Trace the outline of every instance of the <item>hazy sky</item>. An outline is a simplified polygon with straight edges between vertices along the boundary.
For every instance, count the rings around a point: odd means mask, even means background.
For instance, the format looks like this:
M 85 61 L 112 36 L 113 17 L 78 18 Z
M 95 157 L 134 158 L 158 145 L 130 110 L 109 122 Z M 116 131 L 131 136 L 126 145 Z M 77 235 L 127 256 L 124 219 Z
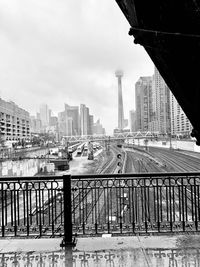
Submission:
M 134 109 L 134 86 L 139 77 L 153 75 L 153 64 L 144 50 L 141 46 L 133 44 L 133 38 L 128 35 L 129 25 L 120 9 L 114 0 L 0 0 L 0 97 L 6 100 L 11 100 L 34 115 L 39 109 L 39 105 L 46 102 L 56 115 L 64 109 L 64 103 L 75 105 L 86 104 L 90 109 L 90 113 L 94 115 L 95 119 L 99 118 L 108 132 L 117 126 L 117 80 L 114 73 L 117 68 L 123 69 L 124 73 L 122 84 L 123 88 L 124 108 L 125 117 L 128 118 L 129 110 Z

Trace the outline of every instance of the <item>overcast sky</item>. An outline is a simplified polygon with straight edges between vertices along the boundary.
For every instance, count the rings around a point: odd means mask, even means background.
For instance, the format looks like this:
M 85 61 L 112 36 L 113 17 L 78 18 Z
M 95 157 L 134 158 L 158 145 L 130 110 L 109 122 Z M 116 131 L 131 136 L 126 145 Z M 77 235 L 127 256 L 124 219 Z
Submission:
M 134 86 L 140 76 L 148 76 L 153 74 L 153 64 L 142 47 L 133 43 L 133 38 L 128 35 L 129 25 L 120 9 L 114 0 L 0 0 L 0 97 L 6 100 L 11 100 L 34 115 L 39 109 L 40 104 L 46 103 L 55 115 L 64 109 L 64 103 L 75 105 L 86 104 L 90 109 L 90 113 L 94 115 L 95 120 L 99 118 L 109 134 L 117 124 L 117 80 L 114 73 L 117 68 L 123 69 L 124 76 L 122 81 L 125 117 L 128 118 L 129 111 L 135 107 Z

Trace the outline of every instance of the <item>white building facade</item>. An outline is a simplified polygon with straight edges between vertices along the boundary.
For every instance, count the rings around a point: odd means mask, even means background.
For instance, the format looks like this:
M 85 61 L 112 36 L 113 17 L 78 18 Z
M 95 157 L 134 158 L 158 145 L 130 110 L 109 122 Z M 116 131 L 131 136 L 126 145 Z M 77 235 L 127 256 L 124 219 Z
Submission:
M 183 137 L 189 137 L 193 127 L 192 126 L 189 120 L 180 106 L 177 101 L 173 94 L 170 91 L 170 100 L 171 118 L 171 134 L 174 135 L 178 137 L 182 136 Z
M 0 135 L 2 139 L 2 140 L 9 141 L 19 141 L 24 140 L 29 141 L 30 139 L 30 117 L 29 112 L 21 108 L 11 101 L 9 102 L 5 101 L 2 99 L 0 99 L 0 126 L 1 124 Z

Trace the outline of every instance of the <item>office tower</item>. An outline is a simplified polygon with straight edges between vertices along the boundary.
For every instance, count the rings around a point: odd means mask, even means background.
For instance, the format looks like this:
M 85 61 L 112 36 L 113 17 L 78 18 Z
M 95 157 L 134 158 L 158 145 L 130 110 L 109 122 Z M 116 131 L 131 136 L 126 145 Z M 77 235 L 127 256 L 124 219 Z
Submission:
M 42 123 L 42 125 L 44 128 L 45 131 L 45 127 L 49 126 L 50 114 L 48 106 L 46 104 L 42 104 L 41 106 L 40 104 L 40 119 Z
M 65 104 L 65 112 L 67 117 L 72 119 L 73 128 L 72 129 L 72 135 L 78 135 L 80 134 L 79 117 L 79 107 L 77 106 L 71 106 L 67 104 Z
M 65 112 L 59 112 L 58 115 L 58 130 L 60 138 L 62 138 L 64 136 L 68 136 L 68 123 L 67 118 Z
M 131 132 L 135 132 L 136 130 L 136 111 L 135 110 L 131 110 L 129 113 L 129 118 L 130 126 L 130 130 Z
M 149 77 L 140 77 L 138 81 L 136 82 L 135 87 L 135 99 L 136 103 L 135 122 L 135 127 L 137 131 L 148 131 L 149 129 L 149 123 L 151 122 L 152 116 L 152 110 L 153 106 L 152 99 L 152 77 L 147 76 Z
M 52 126 L 57 126 L 58 122 L 58 117 L 54 116 L 51 116 L 50 118 L 49 125 Z
M 122 88 L 122 83 L 121 79 L 123 75 L 123 72 L 121 70 L 117 70 L 115 73 L 115 74 L 118 79 L 118 128 L 119 130 L 123 130 L 124 126 L 124 114 L 123 105 Z
M 85 104 L 81 104 L 80 107 L 80 123 L 81 135 L 88 135 L 89 133 L 89 110 L 88 106 L 87 108 Z
M 30 125 L 31 133 L 37 133 L 37 134 L 42 132 L 42 125 L 41 120 L 34 116 L 30 116 Z
M 93 115 L 89 115 L 89 130 L 88 128 L 89 133 L 88 131 L 89 135 L 93 135 L 93 130 L 94 120 L 94 116 Z
M 99 118 L 96 122 L 96 123 L 93 124 L 93 133 L 94 135 L 97 134 L 95 135 L 101 134 L 105 134 L 105 130 L 100 122 L 100 120 Z

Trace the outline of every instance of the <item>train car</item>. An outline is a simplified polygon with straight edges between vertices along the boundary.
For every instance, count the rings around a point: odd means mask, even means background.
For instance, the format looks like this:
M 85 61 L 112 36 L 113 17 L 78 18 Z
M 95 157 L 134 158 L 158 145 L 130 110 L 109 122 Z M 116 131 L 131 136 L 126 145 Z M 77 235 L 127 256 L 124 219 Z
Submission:
M 71 146 L 68 147 L 68 151 L 69 153 L 73 153 L 75 150 L 76 152 L 76 150 L 80 144 L 81 143 L 76 143 L 78 144 L 75 144 Z
M 67 148 L 66 147 L 67 158 L 69 161 L 73 160 L 73 152 L 75 152 L 80 144 L 81 143 L 77 143 L 73 145 L 72 145 Z
M 101 147 L 102 146 L 98 143 L 94 143 L 93 148 L 96 149 L 100 149 Z
M 88 144 L 86 142 L 84 146 L 84 151 L 87 152 L 88 150 Z
M 77 147 L 77 155 L 81 155 L 84 149 L 84 147 L 85 143 L 83 143 Z
M 93 143 L 93 150 L 96 150 L 97 148 L 97 144 L 95 143 Z

